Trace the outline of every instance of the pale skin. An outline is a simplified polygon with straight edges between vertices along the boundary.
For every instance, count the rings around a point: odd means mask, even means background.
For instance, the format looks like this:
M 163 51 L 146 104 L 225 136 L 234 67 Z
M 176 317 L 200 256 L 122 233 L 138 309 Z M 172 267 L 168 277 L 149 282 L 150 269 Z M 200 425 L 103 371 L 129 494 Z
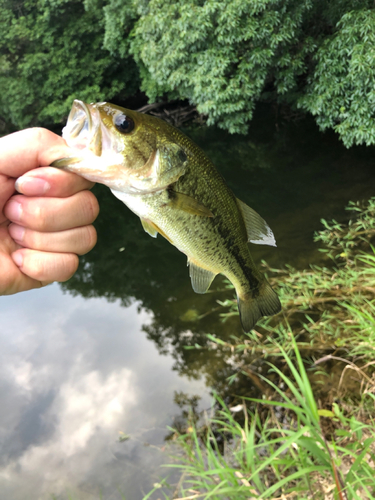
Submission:
M 71 155 L 71 151 L 62 138 L 44 128 L 31 128 L 0 138 L 0 295 L 6 295 L 41 287 L 56 281 L 61 282 L 68 280 L 78 268 L 78 255 L 83 255 L 92 249 L 96 242 L 96 232 L 92 224 L 100 211 L 95 197 L 89 190 L 94 184 L 75 174 L 59 170 L 49 166 L 54 160 Z

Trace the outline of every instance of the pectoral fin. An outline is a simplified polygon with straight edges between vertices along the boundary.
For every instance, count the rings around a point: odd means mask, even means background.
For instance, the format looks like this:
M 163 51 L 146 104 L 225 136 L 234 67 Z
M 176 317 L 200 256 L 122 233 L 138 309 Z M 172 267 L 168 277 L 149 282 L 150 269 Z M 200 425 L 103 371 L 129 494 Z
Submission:
M 143 218 L 140 218 L 143 228 L 145 231 L 147 233 L 152 237 L 156 238 L 158 233 L 159 232 L 157 227 L 150 221 Z
M 70 165 L 79 163 L 83 161 L 83 157 L 66 157 L 53 161 L 51 164 L 52 167 L 58 168 L 62 168 L 70 166 Z
M 204 205 L 190 196 L 170 190 L 169 195 L 170 200 L 167 204 L 173 208 L 181 210 L 191 214 L 206 217 L 213 217 L 212 212 Z
M 201 294 L 206 293 L 216 275 L 216 274 L 201 267 L 192 262 L 193 261 L 188 260 L 189 270 L 189 274 L 191 278 L 192 286 L 193 290 L 197 293 Z
M 237 203 L 242 214 L 246 227 L 249 242 L 257 244 L 261 244 L 268 245 L 276 247 L 276 241 L 272 231 L 268 225 L 262 217 L 256 212 L 244 203 L 237 198 Z

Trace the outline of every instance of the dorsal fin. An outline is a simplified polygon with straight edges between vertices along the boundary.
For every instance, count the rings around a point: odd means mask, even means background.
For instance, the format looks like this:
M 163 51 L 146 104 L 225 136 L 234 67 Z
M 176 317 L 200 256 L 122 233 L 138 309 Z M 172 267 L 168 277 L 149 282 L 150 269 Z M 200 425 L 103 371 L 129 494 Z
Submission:
M 244 203 L 241 200 L 237 199 L 237 203 L 242 214 L 246 227 L 249 242 L 257 244 L 261 244 L 268 245 L 276 247 L 276 243 L 275 238 L 272 231 L 268 225 L 265 221 L 259 214 Z
M 201 267 L 193 263 L 192 261 L 188 260 L 189 270 L 189 274 L 191 278 L 192 286 L 193 290 L 197 293 L 201 294 L 206 293 L 216 275 L 216 274 Z

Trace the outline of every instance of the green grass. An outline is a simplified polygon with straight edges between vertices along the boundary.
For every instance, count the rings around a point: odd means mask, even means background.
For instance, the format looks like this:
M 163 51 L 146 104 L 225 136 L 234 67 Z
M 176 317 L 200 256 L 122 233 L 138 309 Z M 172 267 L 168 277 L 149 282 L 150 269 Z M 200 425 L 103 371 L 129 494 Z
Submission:
M 339 404 L 334 404 L 331 410 L 319 410 L 297 345 L 292 336 L 295 364 L 282 347 L 278 346 L 292 376 L 287 376 L 274 365 L 269 365 L 285 385 L 284 389 L 263 377 L 274 391 L 275 396 L 272 400 L 244 399 L 242 405 L 242 423 L 217 394 L 216 399 L 219 407 L 214 417 L 200 423 L 191 421 L 185 434 L 176 433 L 177 440 L 184 454 L 176 458 L 177 463 L 167 466 L 181 468 L 182 478 L 178 487 L 178 494 L 172 498 L 186 499 L 201 498 L 216 500 L 220 499 L 247 500 L 255 498 L 270 499 L 278 498 L 319 499 L 337 498 L 348 499 L 375 499 L 375 422 L 365 424 L 352 415 L 348 415 Z

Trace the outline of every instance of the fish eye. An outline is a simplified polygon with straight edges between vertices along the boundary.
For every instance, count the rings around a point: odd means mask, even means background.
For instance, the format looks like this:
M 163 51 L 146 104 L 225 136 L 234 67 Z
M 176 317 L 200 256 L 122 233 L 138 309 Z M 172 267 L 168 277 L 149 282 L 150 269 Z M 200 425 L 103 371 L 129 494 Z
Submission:
M 133 120 L 128 116 L 122 113 L 120 113 L 114 116 L 114 124 L 117 130 L 121 133 L 126 134 L 130 133 L 134 129 L 135 125 Z

